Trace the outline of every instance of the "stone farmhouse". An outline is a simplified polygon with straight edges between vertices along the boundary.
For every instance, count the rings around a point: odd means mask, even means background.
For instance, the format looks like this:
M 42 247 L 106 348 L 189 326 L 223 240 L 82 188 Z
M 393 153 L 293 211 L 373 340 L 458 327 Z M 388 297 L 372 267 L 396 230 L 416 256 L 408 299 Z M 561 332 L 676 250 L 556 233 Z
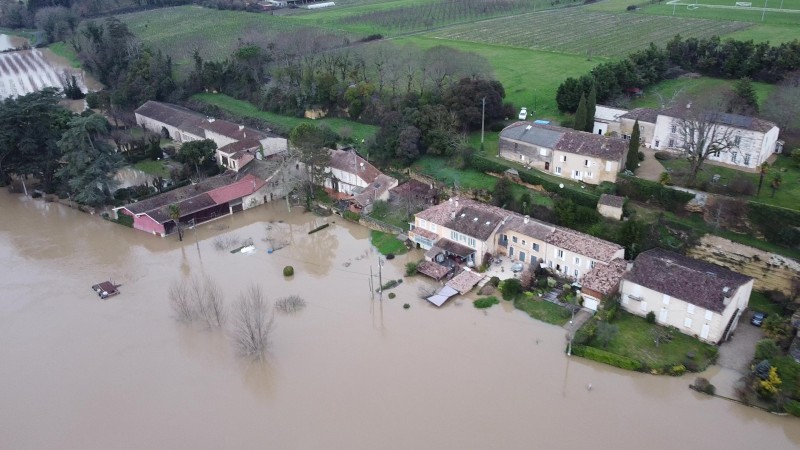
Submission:
M 426 260 L 446 265 L 459 264 L 476 265 L 489 256 L 506 256 L 527 266 L 532 265 L 548 269 L 562 276 L 579 282 L 586 276 L 612 264 L 616 269 L 621 262 L 624 268 L 624 251 L 623 247 L 583 233 L 550 224 L 500 208 L 471 200 L 454 198 L 417 213 L 408 237 L 426 251 Z M 615 293 L 622 273 L 618 273 L 615 279 L 608 282 L 610 288 L 597 288 L 608 293 L 589 298 L 584 294 L 584 306 L 596 310 L 603 295 Z
M 675 327 L 685 334 L 695 336 L 704 341 L 715 344 L 728 339 L 737 326 L 740 318 L 748 304 L 754 279 L 719 266 L 694 259 L 662 249 L 652 249 L 639 254 L 633 264 L 632 270 L 624 275 L 621 284 L 621 307 L 641 317 L 653 312 L 658 323 Z
M 712 123 L 715 136 L 727 142 L 731 148 L 710 154 L 708 161 L 729 166 L 736 169 L 754 171 L 774 154 L 782 151 L 782 142 L 778 140 L 780 130 L 774 123 L 757 118 L 726 113 L 714 113 L 709 115 L 707 120 Z M 639 122 L 641 144 L 651 149 L 682 152 L 685 143 L 681 128 L 682 122 L 692 114 L 691 105 L 683 107 L 660 110 L 639 108 L 620 114 L 617 109 L 598 106 L 599 113 L 595 118 L 595 129 L 605 129 L 608 134 L 620 136 L 624 139 L 630 139 L 635 121 Z M 610 119 L 611 115 L 605 110 L 614 110 L 616 115 Z
M 525 122 L 517 122 L 501 130 L 499 142 L 499 155 L 504 158 L 544 172 L 590 184 L 598 184 L 605 181 L 615 182 L 618 173 L 623 169 L 627 151 L 627 143 L 622 140 L 556 126 Z
M 383 173 L 352 149 L 330 150 L 330 162 L 326 170 L 326 176 L 323 186 L 331 196 L 344 200 L 349 200 L 355 210 L 369 210 L 376 200 L 389 200 L 390 190 L 398 185 L 398 180 Z
M 264 158 L 287 151 L 288 141 L 276 135 L 233 123 L 225 120 L 210 118 L 191 110 L 174 104 L 152 101 L 147 101 L 135 111 L 136 122 L 139 126 L 180 143 L 206 139 L 214 140 L 218 149 L 217 157 L 220 164 L 235 170 L 238 163 L 229 160 L 240 157 L 236 153 L 248 148 L 253 149 L 258 148 L 252 154 L 258 153 Z

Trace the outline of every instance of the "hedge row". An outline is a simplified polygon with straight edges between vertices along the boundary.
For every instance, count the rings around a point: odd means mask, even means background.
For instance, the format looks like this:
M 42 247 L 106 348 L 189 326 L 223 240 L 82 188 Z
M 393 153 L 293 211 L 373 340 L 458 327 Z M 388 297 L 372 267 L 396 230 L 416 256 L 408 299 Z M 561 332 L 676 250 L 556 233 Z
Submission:
M 639 371 L 643 370 L 643 365 L 640 361 L 592 347 L 581 345 L 572 345 L 572 352 L 574 355 L 583 357 L 592 360 L 624 369 L 628 370 Z
M 694 198 L 694 194 L 669 188 L 659 183 L 630 176 L 620 175 L 617 182 L 617 190 L 618 194 L 640 202 L 656 202 L 667 211 L 676 212 L 682 210 L 687 203 Z
M 800 417 L 800 401 L 796 401 L 791 399 L 787 399 L 784 405 L 786 412 L 790 414 L 795 416 Z
M 600 196 L 589 191 L 577 190 L 567 187 L 563 189 L 559 187 L 559 183 L 538 175 L 529 171 L 519 170 L 520 179 L 524 182 L 533 185 L 540 185 L 550 193 L 558 194 L 561 197 L 571 199 L 575 204 L 588 207 L 594 209 Z M 472 160 L 471 166 L 475 169 L 484 172 L 504 173 L 509 167 L 493 159 L 481 156 L 475 156 Z
M 800 211 L 793 210 L 764 204 L 752 202 L 748 204 L 748 217 L 753 225 L 762 233 L 768 242 L 792 248 L 800 246 Z

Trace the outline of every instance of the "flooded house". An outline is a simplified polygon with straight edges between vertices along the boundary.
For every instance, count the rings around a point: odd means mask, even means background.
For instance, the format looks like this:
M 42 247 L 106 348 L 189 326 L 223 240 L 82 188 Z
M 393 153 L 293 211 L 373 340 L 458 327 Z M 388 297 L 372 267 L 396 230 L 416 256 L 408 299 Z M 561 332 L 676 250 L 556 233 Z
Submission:
M 132 217 L 132 228 L 164 237 L 177 231 L 177 225 L 199 224 L 262 204 L 269 200 L 274 186 L 254 175 L 248 174 L 241 177 L 235 173 L 226 174 L 206 179 L 194 184 L 175 189 L 156 196 L 113 209 L 117 219 L 122 215 Z M 172 214 L 175 206 L 180 216 L 176 221 Z
M 347 201 L 351 210 L 358 211 L 367 210 L 378 200 L 388 200 L 390 190 L 398 185 L 398 180 L 383 173 L 352 149 L 331 149 L 330 154 L 330 161 L 325 170 L 326 174 L 323 186 L 328 193 L 334 198 Z

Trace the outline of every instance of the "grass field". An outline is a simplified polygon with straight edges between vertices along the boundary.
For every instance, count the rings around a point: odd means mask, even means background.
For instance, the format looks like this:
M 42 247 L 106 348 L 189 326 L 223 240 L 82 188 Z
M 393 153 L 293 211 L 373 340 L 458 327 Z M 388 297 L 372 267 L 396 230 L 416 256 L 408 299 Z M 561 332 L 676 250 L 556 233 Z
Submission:
M 192 99 L 200 101 L 217 106 L 233 114 L 243 117 L 251 117 L 259 119 L 273 125 L 276 130 L 286 135 L 293 128 L 302 123 L 312 123 L 316 125 L 325 125 L 329 127 L 342 137 L 351 137 L 357 143 L 372 137 L 377 130 L 377 126 L 363 124 L 345 119 L 335 118 L 326 118 L 315 120 L 286 116 L 260 110 L 246 101 L 238 100 L 223 94 L 201 93 L 193 96 Z
M 800 168 L 788 157 L 780 156 L 773 165 L 765 178 L 760 196 L 746 196 L 741 198 L 752 201 L 796 210 L 800 209 L 800 172 Z M 759 175 L 716 165 L 706 164 L 698 175 L 697 183 L 710 181 L 714 175 L 720 175 L 720 184 L 726 184 L 738 177 L 743 177 L 757 186 L 759 181 Z M 665 167 L 676 171 L 688 171 L 689 163 L 683 159 L 661 161 Z M 780 174 L 782 178 L 780 188 L 776 190 L 773 198 L 770 184 L 775 174 Z
M 687 353 L 694 352 L 696 365 L 702 370 L 711 364 L 716 351 L 715 347 L 695 339 L 676 330 L 672 334 L 672 340 L 655 346 L 652 330 L 659 326 L 647 323 L 645 319 L 621 310 L 618 319 L 613 324 L 619 327 L 619 332 L 609 343 L 608 348 L 597 347 L 612 353 L 631 358 L 642 362 L 653 368 L 661 368 L 674 366 L 683 363 L 687 357 Z
M 515 107 L 528 106 L 529 117 L 558 119 L 563 116 L 558 109 L 555 100 L 555 93 L 557 88 L 565 78 L 572 76 L 576 77 L 584 74 L 606 59 L 598 57 L 588 61 L 584 56 L 562 54 L 496 45 L 483 44 L 460 41 L 453 41 L 431 37 L 417 36 L 399 38 L 397 42 L 410 43 L 424 49 L 438 45 L 443 45 L 465 51 L 473 52 L 488 59 L 494 68 L 496 78 L 504 85 L 506 92 L 505 101 L 513 103 Z
M 513 301 L 515 308 L 523 311 L 533 318 L 544 322 L 560 326 L 564 325 L 570 318 L 571 314 L 566 308 L 532 296 L 521 295 Z
M 394 235 L 374 230 L 371 230 L 371 242 L 378 250 L 382 255 L 392 254 L 396 255 L 405 254 L 408 250 L 404 243 L 397 239 Z
M 155 161 L 150 159 L 146 159 L 133 164 L 134 168 L 146 173 L 150 175 L 159 176 L 166 178 L 170 177 L 169 176 L 169 166 L 165 162 L 159 161 Z
M 557 10 L 525 14 L 444 28 L 429 35 L 440 38 L 574 54 L 610 56 L 624 56 L 653 42 L 660 47 L 677 34 L 686 37 L 705 38 L 741 30 L 748 27 L 748 23 L 672 17 L 666 18 L 642 14 L 619 14 L 590 11 L 584 8 L 569 8 Z
M 204 58 L 221 59 L 229 55 L 239 42 L 240 39 L 245 42 L 251 41 L 257 35 L 274 36 L 300 26 L 298 22 L 285 18 L 263 14 L 210 9 L 197 6 L 179 6 L 138 12 L 119 16 L 120 20 L 126 23 L 132 32 L 146 44 L 162 50 L 172 57 L 178 69 L 190 64 L 193 52 L 196 48 Z
M 59 42 L 48 45 L 48 48 L 55 54 L 68 60 L 73 68 L 80 68 L 81 64 L 73 48 L 70 44 L 63 42 Z
M 644 94 L 631 102 L 631 108 L 641 107 L 657 109 L 662 107 L 661 101 L 670 101 L 675 94 L 690 96 L 701 96 L 710 92 L 721 90 L 727 87 L 732 87 L 736 81 L 705 77 L 693 78 L 683 77 L 678 79 L 666 80 L 645 89 Z M 774 85 L 760 82 L 752 82 L 759 104 L 763 105 L 767 98 L 774 88 Z

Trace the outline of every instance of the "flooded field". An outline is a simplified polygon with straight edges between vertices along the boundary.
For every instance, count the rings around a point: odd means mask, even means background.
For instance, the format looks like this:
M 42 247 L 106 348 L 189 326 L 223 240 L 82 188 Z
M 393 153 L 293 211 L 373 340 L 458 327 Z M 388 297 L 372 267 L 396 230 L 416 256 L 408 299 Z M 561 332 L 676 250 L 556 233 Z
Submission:
M 0 421 L 0 449 L 77 448 L 293 448 L 358 449 L 395 448 L 433 449 L 538 448 L 797 448 L 800 443 L 800 422 L 695 393 L 687 388 L 692 377 L 672 378 L 630 373 L 568 356 L 563 353 L 564 329 L 537 322 L 504 304 L 482 312 L 463 299 L 437 310 L 416 297 L 422 279 L 408 279 L 396 289 L 397 299 L 372 300 L 368 287 L 369 270 L 378 271 L 377 256 L 370 247 L 367 230 L 356 225 L 286 210 L 281 203 L 253 209 L 188 231 L 183 244 L 176 237 L 156 238 L 59 205 L 0 193 Z M 272 299 L 294 293 L 305 298 L 309 306 L 295 315 L 277 315 L 267 364 L 247 363 L 236 356 L 225 333 L 177 324 L 166 301 L 166 289 L 172 281 L 199 274 L 208 274 L 221 285 L 229 305 L 251 282 L 261 284 Z M 213 239 L 224 234 L 253 239 L 258 250 L 250 255 L 214 250 Z M 284 230 L 292 244 L 271 254 L 266 252 L 266 225 Z M 102 302 L 89 287 L 108 278 L 121 285 L 122 294 Z M 403 265 L 419 253 L 389 261 L 381 268 L 384 280 L 402 278 Z M 295 276 L 285 280 L 280 271 L 287 263 L 295 266 Z M 328 220 L 331 226 L 310 236 L 306 232 Z M 713 380 L 731 375 L 713 368 L 709 373 Z
M 88 90 L 97 90 L 97 83 L 89 79 L 82 70 L 78 70 L 69 66 L 68 62 L 56 56 L 48 49 L 25 49 L 0 53 L 0 100 L 5 98 L 23 95 L 40 90 L 46 87 L 53 87 L 62 88 L 67 77 L 74 75 L 78 84 L 84 92 Z M 0 35 L 0 51 L 21 48 L 26 42 L 25 40 L 14 36 Z

